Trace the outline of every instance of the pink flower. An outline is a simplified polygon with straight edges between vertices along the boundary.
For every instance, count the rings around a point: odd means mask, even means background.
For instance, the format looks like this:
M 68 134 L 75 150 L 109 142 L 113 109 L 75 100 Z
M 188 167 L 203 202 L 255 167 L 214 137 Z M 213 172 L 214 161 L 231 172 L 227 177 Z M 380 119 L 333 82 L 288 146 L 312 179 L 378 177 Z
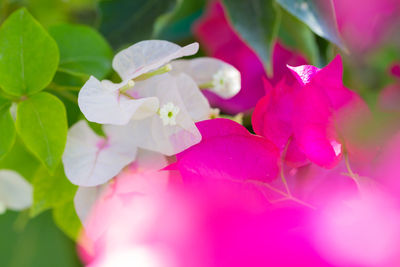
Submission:
M 201 181 L 210 179 L 257 180 L 267 182 L 271 181 L 276 178 L 279 171 L 279 167 L 278 162 L 279 152 L 275 145 L 264 138 L 250 134 L 247 129 L 235 122 L 227 119 L 215 119 L 198 122 L 196 125 L 202 135 L 202 141 L 177 155 L 177 162 L 169 167 L 171 169 L 178 169 L 185 181 Z
M 351 142 L 346 142 L 345 133 L 346 127 L 358 116 L 366 111 L 366 106 L 358 95 L 342 85 L 342 59 L 338 56 L 327 66 L 320 70 L 312 65 L 304 65 L 296 67 L 289 67 L 298 82 L 290 85 L 284 80 L 276 86 L 259 102 L 253 115 L 253 127 L 257 134 L 264 136 L 275 144 L 283 151 L 287 145 L 286 162 L 296 166 L 301 166 L 306 162 L 302 153 L 311 161 L 326 168 L 331 168 L 338 164 L 342 156 L 344 147 L 350 152 L 357 152 L 357 149 L 353 147 Z
M 205 93 L 211 104 L 220 108 L 225 112 L 233 114 L 246 111 L 254 107 L 257 102 L 264 94 L 263 78 L 267 77 L 262 62 L 249 46 L 243 41 L 239 37 L 230 25 L 224 13 L 223 7 L 219 1 L 212 1 L 209 6 L 205 14 L 197 23 L 194 28 L 194 32 L 197 37 L 208 54 L 231 64 L 241 72 L 242 80 L 241 92 L 229 100 L 225 100 L 210 92 Z M 276 43 L 273 53 L 273 77 L 269 78 L 273 84 L 277 83 L 288 71 L 285 64 L 305 64 L 306 62 L 303 57 L 288 50 L 278 43 Z
M 225 182 L 218 187 L 189 187 L 181 186 L 171 188 L 167 191 L 145 197 L 137 194 L 126 195 L 123 205 L 113 205 L 110 197 L 99 203 L 96 212 L 104 212 L 104 216 L 109 215 L 109 222 L 101 239 L 97 240 L 90 267 L 126 266 L 171 267 L 225 267 L 283 265 L 325 266 L 326 262 L 317 255 L 308 238 L 309 229 L 306 225 L 313 210 L 304 207 L 289 206 L 278 208 L 267 205 L 262 195 L 252 186 L 239 186 L 231 182 Z
M 252 123 L 255 133 L 266 138 L 271 141 L 282 151 L 286 150 L 285 157 L 285 162 L 294 167 L 298 167 L 308 163 L 308 161 L 304 153 L 300 151 L 296 141 L 294 139 L 292 121 L 293 117 L 294 101 L 295 94 L 300 90 L 300 86 L 294 82 L 292 86 L 290 86 L 286 78 L 280 81 L 275 87 L 272 87 L 267 80 L 265 80 L 266 94 L 257 104 L 252 116 Z

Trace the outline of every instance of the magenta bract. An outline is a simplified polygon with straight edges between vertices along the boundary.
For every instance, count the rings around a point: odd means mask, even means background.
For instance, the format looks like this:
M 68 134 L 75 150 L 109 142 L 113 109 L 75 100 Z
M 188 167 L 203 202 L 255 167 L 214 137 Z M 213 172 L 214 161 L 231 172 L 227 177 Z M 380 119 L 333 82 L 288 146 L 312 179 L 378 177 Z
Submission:
M 234 97 L 228 100 L 223 99 L 212 93 L 206 91 L 205 94 L 212 105 L 220 108 L 225 112 L 232 114 L 247 111 L 255 106 L 257 102 L 264 94 L 263 78 L 267 78 L 262 62 L 250 47 L 242 40 L 238 36 L 230 25 L 224 13 L 223 6 L 217 1 L 209 4 L 209 7 L 204 16 L 195 25 L 194 32 L 204 48 L 209 55 L 220 59 L 231 64 L 241 72 L 242 80 L 241 91 Z M 300 55 L 286 49 L 277 41 L 273 51 L 273 75 L 269 80 L 274 84 L 280 81 L 282 77 L 288 73 L 286 64 L 292 64 L 294 65 L 306 63 L 305 59 Z
M 311 161 L 321 166 L 328 168 L 334 167 L 341 159 L 345 144 L 350 154 L 354 148 L 350 143 L 346 144 L 346 137 L 343 130 L 354 116 L 367 109 L 364 103 L 358 95 L 342 85 L 342 64 L 341 59 L 338 55 L 329 65 L 321 69 L 308 65 L 289 67 L 297 81 L 291 84 L 284 79 L 273 88 L 257 105 L 252 118 L 253 127 L 256 133 L 265 137 L 278 146 L 282 152 L 287 146 L 285 158 L 291 165 L 300 166 L 306 162 L 302 153 Z
M 182 176 L 185 181 L 201 181 L 209 179 L 259 180 L 268 182 L 274 179 L 277 175 L 279 171 L 279 151 L 276 146 L 264 138 L 250 134 L 244 127 L 230 120 L 224 119 L 215 119 L 199 122 L 196 125 L 202 135 L 202 141 L 177 155 L 177 162 L 169 167 L 179 170 Z

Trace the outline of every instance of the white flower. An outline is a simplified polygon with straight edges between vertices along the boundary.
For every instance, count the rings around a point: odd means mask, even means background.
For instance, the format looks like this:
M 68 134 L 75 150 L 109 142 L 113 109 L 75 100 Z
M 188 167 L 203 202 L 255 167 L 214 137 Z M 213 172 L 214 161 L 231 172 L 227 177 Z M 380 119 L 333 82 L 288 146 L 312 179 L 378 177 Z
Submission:
M 208 89 L 223 98 L 230 98 L 236 95 L 241 90 L 241 79 L 239 71 L 231 65 L 215 58 L 203 57 L 190 60 L 178 60 L 171 62 L 172 69 L 171 74 L 173 75 L 177 75 L 181 73 L 185 73 L 194 79 L 194 80 L 199 87 L 203 89 Z
M 109 125 L 105 125 L 103 129 L 107 137 L 105 138 L 96 135 L 90 128 L 85 121 L 80 121 L 70 128 L 67 139 L 66 147 L 62 158 L 66 175 L 69 180 L 74 184 L 81 186 L 94 186 L 103 184 L 115 176 L 127 165 L 135 160 L 137 148 L 133 139 L 129 133 L 120 130 L 121 127 Z
M 174 75 L 176 86 L 180 96 L 186 109 L 193 121 L 197 122 L 198 121 L 209 119 L 209 114 L 211 108 L 208 101 L 202 93 L 198 87 L 193 79 L 189 76 L 183 73 L 178 75 Z
M 130 80 L 150 71 L 157 69 L 174 59 L 195 54 L 198 51 L 199 47 L 198 43 L 193 43 L 183 47 L 167 41 L 161 40 L 145 40 L 137 43 L 119 52 L 113 59 L 112 65 L 116 72 L 120 75 L 123 80 Z
M 123 81 L 119 84 L 115 84 L 107 80 L 100 82 L 96 78 L 92 77 L 87 81 L 79 93 L 78 102 L 80 108 L 82 112 L 89 121 L 103 124 L 126 125 L 131 119 L 136 120 L 155 114 L 159 108 L 158 100 L 152 96 L 145 98 L 141 96 L 132 95 L 125 93 L 130 89 L 135 88 L 135 80 L 140 81 L 147 79 L 155 75 L 169 71 L 169 66 L 163 66 L 171 60 L 196 53 L 198 49 L 198 43 L 193 43 L 184 47 L 165 41 L 155 40 L 150 40 L 137 43 L 121 51 L 114 57 L 112 65 Z
M 221 96 L 228 96 L 230 97 L 236 95 L 239 91 L 241 87 L 240 84 L 240 75 L 239 75 L 237 70 L 233 68 L 228 67 L 224 67 L 219 70 L 213 75 L 212 83 L 213 87 L 212 86 L 212 91 Z
M 159 115 L 162 120 L 164 126 L 171 125 L 176 125 L 176 117 L 180 110 L 180 108 L 179 107 L 174 105 L 172 102 L 168 102 L 168 103 L 163 105 L 160 110 L 159 113 Z
M 136 98 L 125 93 L 120 90 L 123 87 L 125 92 L 132 85 L 132 81 L 126 81 L 119 84 L 115 84 L 106 80 L 101 82 L 92 76 L 85 84 L 79 93 L 78 102 L 80 108 L 85 117 L 90 121 L 102 124 L 106 124 L 123 125 L 128 123 L 132 119 L 141 119 L 156 113 L 159 107 L 158 99 L 154 97 Z
M 180 152 L 197 143 L 201 140 L 201 136 L 195 125 L 193 117 L 201 117 L 208 116 L 209 106 L 197 87 L 191 79 L 185 75 L 177 77 L 174 77 L 168 74 L 162 74 L 145 81 L 136 83 L 135 88 L 139 94 L 146 96 L 155 96 L 159 99 L 161 107 L 167 106 L 163 109 L 163 115 L 154 115 L 141 120 L 131 120 L 127 125 L 122 127 L 135 141 L 138 147 L 168 155 L 173 155 Z M 164 110 L 168 111 L 170 106 L 169 103 L 173 104 L 171 118 L 168 117 L 168 112 L 165 115 Z M 185 90 L 184 99 L 189 101 L 184 102 L 180 93 Z M 193 103 L 194 112 L 189 113 L 191 103 Z M 189 86 L 185 86 L 192 84 L 195 87 Z
M 14 210 L 22 210 L 27 208 L 31 206 L 32 202 L 32 188 L 31 184 L 26 181 L 21 175 L 14 171 L 10 170 L 0 170 L 0 214 L 5 212 L 7 209 Z

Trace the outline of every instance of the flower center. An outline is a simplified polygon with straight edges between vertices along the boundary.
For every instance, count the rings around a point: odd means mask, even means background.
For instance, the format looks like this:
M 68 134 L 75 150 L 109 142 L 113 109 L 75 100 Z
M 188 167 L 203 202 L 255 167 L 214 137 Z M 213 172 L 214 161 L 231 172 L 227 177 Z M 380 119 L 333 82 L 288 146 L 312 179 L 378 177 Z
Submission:
M 160 108 L 158 113 L 162 121 L 164 126 L 171 125 L 176 125 L 176 119 L 178 112 L 179 114 L 180 109 L 179 107 L 174 105 L 172 102 L 167 102 L 169 103 L 165 104 Z

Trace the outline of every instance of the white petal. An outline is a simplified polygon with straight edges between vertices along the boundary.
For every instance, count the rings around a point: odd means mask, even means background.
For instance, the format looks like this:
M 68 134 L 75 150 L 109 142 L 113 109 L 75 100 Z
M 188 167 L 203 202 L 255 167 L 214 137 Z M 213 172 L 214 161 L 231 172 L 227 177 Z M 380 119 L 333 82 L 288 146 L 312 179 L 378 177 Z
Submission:
M 167 159 L 160 153 L 140 149 L 136 160 L 127 170 L 123 172 L 115 179 L 114 192 L 121 195 L 134 193 L 143 194 L 156 194 L 166 190 L 169 179 L 169 171 L 159 171 L 168 165 Z
M 124 86 L 128 82 L 123 82 L 119 84 L 114 84 L 109 81 L 105 81 L 101 82 L 92 76 L 85 84 L 79 93 L 78 102 L 80 108 L 85 117 L 90 121 L 102 124 L 106 124 L 123 125 L 128 123 L 130 119 L 140 119 L 153 114 L 158 110 L 158 100 L 153 97 L 137 99 L 132 99 L 120 94 L 119 89 Z
M 176 80 L 177 88 L 179 92 L 181 98 L 188 112 L 191 117 L 195 122 L 208 119 L 210 114 L 211 108 L 207 100 L 198 87 L 194 81 L 187 75 L 182 73 L 176 76 Z
M 101 195 L 104 189 L 106 188 L 107 184 L 104 184 L 104 185 L 92 187 L 79 187 L 74 198 L 74 204 L 76 211 L 76 212 L 82 223 L 86 222 L 94 205 Z
M 0 170 L 0 202 L 4 203 L 7 208 L 13 210 L 21 210 L 30 207 L 32 203 L 32 187 L 21 175 L 14 171 L 10 170 Z
M 175 78 L 168 74 L 162 74 L 154 77 L 145 81 L 136 83 L 135 89 L 142 95 L 147 96 L 153 95 L 159 98 L 160 102 L 160 107 L 170 102 L 179 107 L 180 110 L 176 117 L 176 125 L 164 125 L 159 115 L 154 115 L 145 119 L 132 121 L 125 127 L 126 131 L 130 133 L 139 147 L 161 153 L 165 155 L 174 155 L 201 141 L 201 136 L 185 106 L 180 96 Z
M 207 84 L 213 81 L 215 75 L 220 72 L 229 73 L 229 82 L 224 86 L 223 90 L 215 90 L 218 88 L 208 88 L 208 89 L 221 97 L 226 98 L 230 98 L 236 95 L 240 91 L 241 87 L 241 81 L 240 72 L 235 68 L 231 65 L 221 60 L 215 58 L 207 57 L 201 57 L 190 60 L 178 60 L 171 62 L 172 69 L 170 73 L 172 75 L 177 75 L 180 73 L 185 73 L 195 80 L 198 86 L 199 85 Z
M 157 171 L 167 166 L 168 162 L 165 156 L 160 153 L 159 153 L 152 151 L 142 149 L 138 149 L 137 156 L 134 162 L 131 164 L 129 169 L 134 170 L 139 172 L 143 171 L 152 170 Z
M 148 40 L 139 42 L 119 52 L 113 59 L 112 65 L 116 72 L 124 79 L 130 80 L 140 75 L 156 69 L 166 64 L 172 60 L 180 57 L 192 55 L 197 53 L 199 47 L 198 43 L 193 43 L 183 47 L 167 41 L 159 40 Z
M 124 131 L 118 131 L 121 127 L 109 125 L 104 126 L 104 130 L 107 135 L 107 141 L 106 145 L 102 145 L 106 139 L 98 136 L 92 131 L 85 121 L 81 121 L 72 126 L 69 130 L 66 147 L 63 156 L 63 162 L 66 175 L 72 183 L 81 186 L 96 186 L 105 183 L 119 173 L 124 167 L 135 159 L 137 149 L 131 137 L 126 135 Z

